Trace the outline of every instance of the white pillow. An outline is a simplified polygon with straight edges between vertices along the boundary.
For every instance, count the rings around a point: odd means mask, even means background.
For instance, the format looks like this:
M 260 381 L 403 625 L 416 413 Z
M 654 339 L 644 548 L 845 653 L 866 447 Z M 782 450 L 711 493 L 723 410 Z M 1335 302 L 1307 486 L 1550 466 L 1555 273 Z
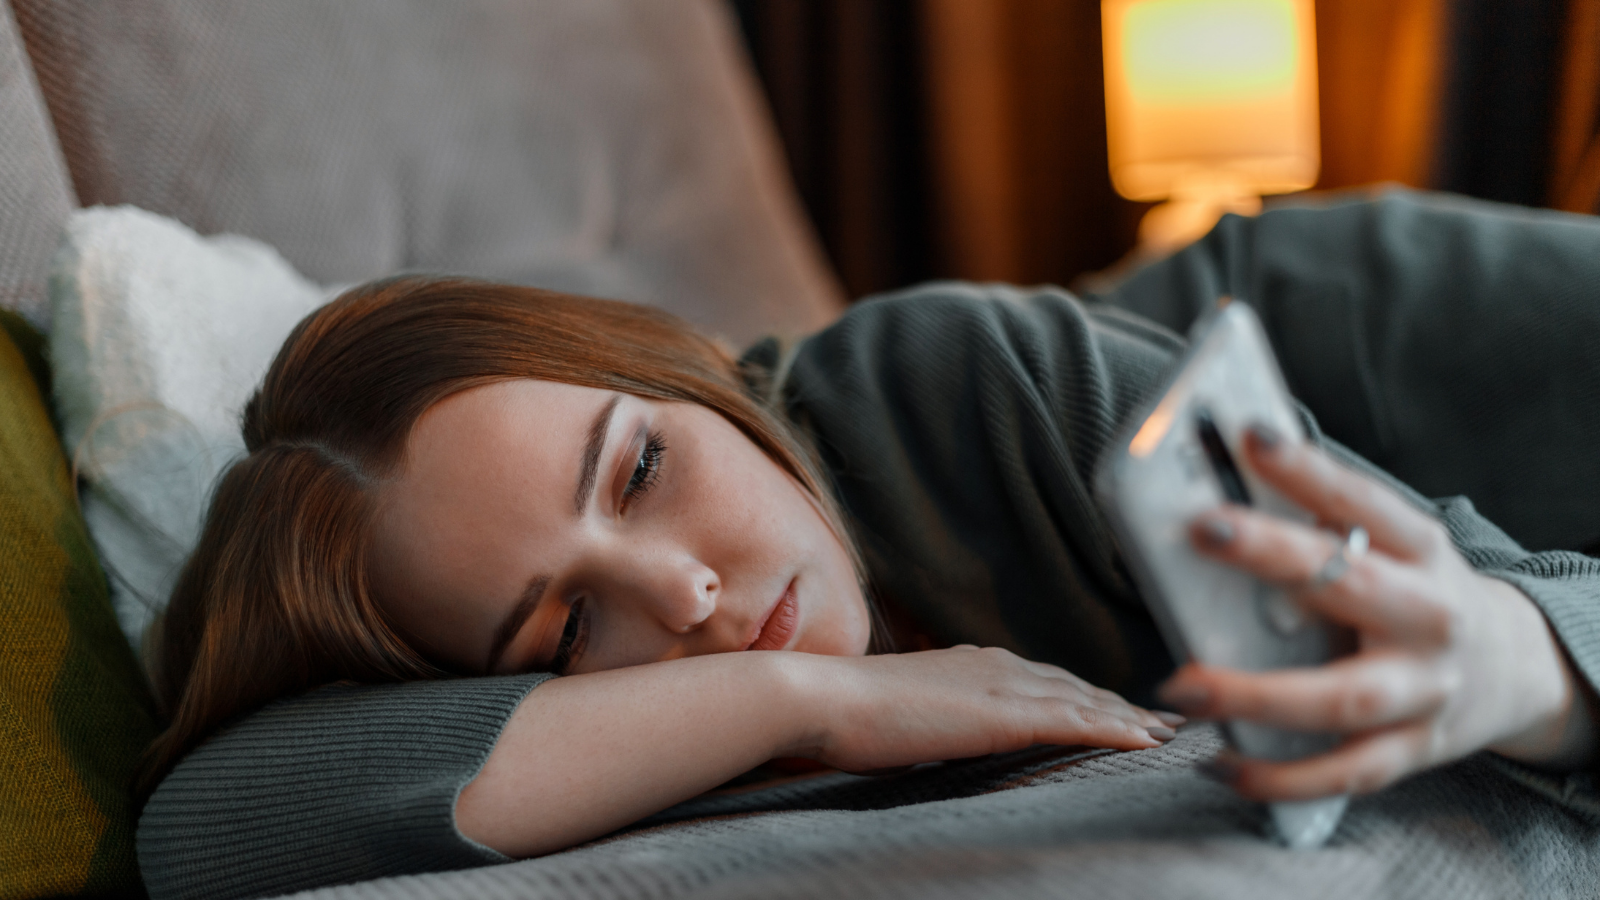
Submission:
M 291 327 L 335 293 L 303 279 L 272 247 L 234 234 L 203 238 L 177 222 L 130 206 L 93 208 L 74 213 L 53 262 L 49 289 L 54 318 L 50 336 L 55 401 L 65 443 L 86 486 L 82 499 L 84 515 L 110 581 L 112 601 L 123 631 L 137 651 L 149 622 L 165 605 L 180 566 L 196 542 L 211 489 L 226 465 L 244 451 L 238 418 Z

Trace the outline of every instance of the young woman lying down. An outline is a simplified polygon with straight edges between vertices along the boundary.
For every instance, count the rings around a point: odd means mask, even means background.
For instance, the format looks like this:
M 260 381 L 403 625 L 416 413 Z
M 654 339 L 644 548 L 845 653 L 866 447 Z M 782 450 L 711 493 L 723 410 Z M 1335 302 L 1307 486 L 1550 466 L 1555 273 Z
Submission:
M 936 284 L 858 304 L 836 324 L 797 343 L 762 342 L 737 359 L 675 318 L 647 308 L 470 280 L 405 277 L 357 287 L 307 318 L 289 337 L 243 417 L 247 456 L 227 471 L 163 623 L 155 665 L 169 726 L 153 750 L 139 854 L 152 894 L 257 893 L 303 885 L 271 871 L 297 852 L 318 884 L 552 852 L 608 833 L 781 756 L 862 772 L 1057 743 L 1133 750 L 1160 745 L 1186 717 L 1237 718 L 1349 736 L 1328 754 L 1290 764 L 1226 757 L 1216 770 L 1245 796 L 1271 801 L 1370 791 L 1482 749 L 1554 773 L 1595 764 L 1594 688 L 1600 669 L 1600 565 L 1576 552 L 1525 550 L 1460 498 L 1431 503 L 1330 439 L 1301 444 L 1257 430 L 1245 463 L 1330 526 L 1316 529 L 1227 506 L 1191 523 L 1200 551 L 1285 586 L 1308 608 L 1358 630 L 1360 651 L 1324 668 L 1253 674 L 1187 665 L 1174 672 L 1086 485 L 1102 451 L 1182 350 L 1181 329 L 1221 292 L 1258 306 L 1297 393 L 1332 436 L 1371 454 L 1402 479 L 1479 497 L 1547 548 L 1577 549 L 1600 537 L 1599 360 L 1600 224 L 1392 194 L 1383 200 L 1225 221 L 1209 239 L 1089 304 L 1058 290 Z M 1370 533 L 1373 549 L 1332 582 L 1316 578 L 1354 525 Z

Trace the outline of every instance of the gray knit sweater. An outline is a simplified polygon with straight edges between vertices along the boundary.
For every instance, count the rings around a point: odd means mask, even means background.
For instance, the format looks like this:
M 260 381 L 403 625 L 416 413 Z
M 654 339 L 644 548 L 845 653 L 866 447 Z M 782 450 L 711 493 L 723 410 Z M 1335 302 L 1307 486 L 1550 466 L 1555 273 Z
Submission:
M 1130 410 L 1153 390 L 1183 344 L 1177 334 L 1221 292 L 1256 305 L 1283 359 L 1291 385 L 1326 431 L 1417 488 L 1462 496 L 1435 504 L 1404 488 L 1415 503 L 1439 516 L 1471 563 L 1518 586 L 1539 604 L 1590 686 L 1600 684 L 1600 561 L 1570 551 L 1600 539 L 1600 384 L 1600 223 L 1393 193 L 1380 200 L 1228 219 L 1205 241 L 1086 305 L 1062 291 L 939 283 L 865 302 L 787 355 L 777 343 L 758 345 L 747 358 L 797 423 L 813 435 L 865 551 L 876 588 L 938 638 L 1007 646 L 1141 698 L 1171 667 L 1088 490 L 1095 463 Z M 505 861 L 454 828 L 454 798 L 486 759 L 506 718 L 544 675 L 382 686 L 330 687 L 274 704 L 234 725 L 191 754 L 163 783 L 144 812 L 138 836 L 141 868 L 153 897 L 238 897 Z M 1532 786 L 1581 816 L 1600 817 L 1600 804 L 1588 773 L 1560 778 L 1492 759 L 1503 777 Z M 1473 501 L 1494 514 L 1532 553 L 1475 511 Z M 1331 439 L 1332 451 L 1385 477 Z

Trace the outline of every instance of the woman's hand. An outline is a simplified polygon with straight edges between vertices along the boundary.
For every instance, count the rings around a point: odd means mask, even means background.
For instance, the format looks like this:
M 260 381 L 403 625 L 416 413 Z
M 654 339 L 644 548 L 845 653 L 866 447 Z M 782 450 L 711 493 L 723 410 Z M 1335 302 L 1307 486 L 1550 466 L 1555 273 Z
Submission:
M 1150 748 L 1174 736 L 1170 726 L 1182 723 L 1182 717 L 1146 711 L 1057 667 L 1028 661 L 1002 649 L 965 645 L 949 649 L 870 657 L 813 657 L 807 660 L 801 696 L 809 699 L 811 712 L 802 716 L 817 724 L 783 755 L 807 756 L 846 771 L 870 771 L 929 761 L 971 757 L 1025 748 L 1035 744 L 1079 744 L 1120 749 Z
M 1276 763 L 1228 755 L 1215 770 L 1246 795 L 1265 800 L 1305 799 L 1346 792 L 1370 792 L 1420 770 L 1487 748 L 1526 762 L 1556 767 L 1579 765 L 1594 757 L 1594 721 L 1587 687 L 1576 677 L 1546 622 L 1531 600 L 1510 584 L 1476 573 L 1456 551 L 1445 529 L 1389 489 L 1339 465 L 1317 449 L 1257 431 L 1247 442 L 1247 460 L 1258 475 L 1320 519 L 1325 529 L 1304 526 L 1241 507 L 1220 508 L 1193 523 L 1193 538 L 1203 552 L 1271 582 L 1295 588 L 1292 595 L 1304 606 L 1359 632 L 1359 651 L 1327 666 L 1253 674 L 1189 664 L 1164 685 L 1161 697 L 1187 715 L 1221 719 L 1244 719 L 1295 729 L 1338 732 L 1348 736 L 1339 748 L 1303 761 Z M 1360 525 L 1370 534 L 1372 552 L 1351 558 L 1349 569 L 1329 583 L 1313 584 L 1313 578 L 1334 555 L 1344 539 L 1335 533 Z

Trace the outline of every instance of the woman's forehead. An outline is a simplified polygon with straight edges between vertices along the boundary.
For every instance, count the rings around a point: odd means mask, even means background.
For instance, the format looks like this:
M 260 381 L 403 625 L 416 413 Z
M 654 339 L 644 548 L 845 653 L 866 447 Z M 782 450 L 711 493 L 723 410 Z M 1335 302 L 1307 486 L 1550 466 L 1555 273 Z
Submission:
M 514 449 L 527 452 L 556 451 L 563 442 L 580 441 L 594 414 L 615 396 L 611 391 L 551 381 L 517 379 L 476 386 L 442 399 L 422 414 L 409 435 L 402 468 L 412 468 L 434 462 L 449 462 L 462 454 Z
M 409 436 L 399 471 L 390 486 L 404 493 L 420 489 L 425 495 L 473 493 L 487 481 L 498 481 L 502 487 L 531 481 L 546 482 L 578 469 L 587 435 L 595 419 L 618 395 L 610 391 L 555 382 L 518 379 L 474 387 L 441 400 L 421 416 Z
M 554 547 L 571 526 L 571 497 L 578 478 L 588 431 L 597 413 L 607 409 L 616 393 L 553 382 L 518 380 L 475 387 L 442 400 L 417 421 L 400 470 L 382 487 L 374 527 L 373 560 L 377 577 L 390 593 L 423 595 L 464 593 L 511 596 L 525 574 L 517 564 L 528 547 Z

